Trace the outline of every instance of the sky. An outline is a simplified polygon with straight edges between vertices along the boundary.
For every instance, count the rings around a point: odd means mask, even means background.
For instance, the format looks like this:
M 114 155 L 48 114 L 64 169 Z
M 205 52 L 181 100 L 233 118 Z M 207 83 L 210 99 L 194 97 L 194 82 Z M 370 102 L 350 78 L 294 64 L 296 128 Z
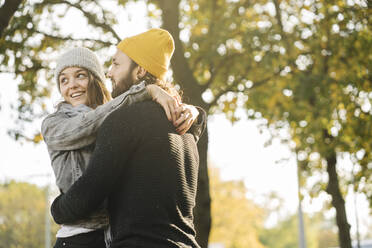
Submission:
M 247 120 L 244 111 L 240 110 L 241 121 L 232 124 L 221 114 L 211 115 L 208 120 L 209 136 L 209 165 L 219 168 L 223 180 L 243 180 L 248 190 L 247 196 L 257 203 L 264 204 L 267 195 L 275 191 L 283 200 L 282 214 L 295 213 L 298 205 L 297 190 L 297 175 L 295 159 L 288 147 L 275 140 L 272 145 L 265 147 L 265 143 L 269 137 L 268 131 L 260 132 L 257 126 L 260 121 Z M 7 135 L 7 130 L 13 127 L 16 114 L 10 107 L 11 103 L 15 104 L 17 97 L 17 82 L 10 74 L 0 74 L 0 162 L 0 180 L 3 181 L 12 179 L 31 182 L 43 186 L 47 184 L 54 185 L 54 177 L 46 147 L 43 143 L 36 145 L 29 143 L 20 144 Z M 144 22 L 144 6 L 133 5 L 130 9 L 132 14 L 117 15 L 119 23 L 126 23 L 113 28 L 123 37 L 133 35 L 146 30 L 148 22 Z M 369 213 L 368 203 L 363 195 L 358 195 L 357 197 L 360 226 L 361 232 L 365 234 L 367 225 L 372 225 L 372 219 Z M 80 35 L 85 23 L 78 20 L 76 13 L 66 17 L 66 31 Z M 323 194 L 319 200 L 313 201 L 305 199 L 303 203 L 304 212 L 312 213 L 320 210 L 325 199 L 329 201 L 329 196 Z M 355 208 L 353 194 L 349 194 L 346 199 L 346 207 L 349 221 L 352 226 L 352 233 L 355 233 Z M 46 104 L 51 112 L 55 104 L 61 99 L 56 90 Z M 32 128 L 39 129 L 42 120 L 38 119 L 32 124 Z M 334 216 L 334 210 L 330 210 L 327 215 Z M 285 162 L 277 163 L 280 159 L 289 158 Z M 277 216 L 273 216 L 271 223 L 275 223 Z M 348 167 L 348 162 L 344 161 L 344 166 Z

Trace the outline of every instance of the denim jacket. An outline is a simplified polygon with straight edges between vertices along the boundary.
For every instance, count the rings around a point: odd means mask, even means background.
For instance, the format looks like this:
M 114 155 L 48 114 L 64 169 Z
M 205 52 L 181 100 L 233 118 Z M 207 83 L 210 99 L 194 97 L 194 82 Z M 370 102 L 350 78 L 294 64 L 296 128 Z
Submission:
M 49 115 L 42 121 L 41 131 L 51 159 L 51 163 L 56 179 L 56 183 L 61 192 L 66 192 L 87 168 L 90 158 L 93 152 L 98 129 L 109 114 L 120 106 L 133 104 L 133 103 L 146 100 L 151 98 L 146 89 L 144 82 L 133 86 L 129 90 L 109 102 L 99 106 L 95 109 L 91 109 L 85 105 L 80 105 L 74 107 L 70 104 L 63 102 L 58 105 L 56 112 Z M 68 225 L 73 226 L 94 229 L 104 228 L 108 226 L 108 218 L 107 211 L 101 208 L 86 219 Z
M 64 102 L 59 104 L 56 112 L 47 116 L 42 123 L 41 131 L 51 159 L 51 163 L 56 179 L 56 184 L 62 192 L 66 192 L 72 185 L 82 174 L 86 170 L 91 155 L 93 151 L 96 138 L 97 131 L 100 126 L 108 115 L 117 108 L 123 105 L 128 105 L 151 98 L 146 89 L 144 82 L 133 86 L 129 90 L 107 103 L 99 106 L 95 109 L 91 109 L 85 105 L 81 105 L 74 107 L 70 104 Z

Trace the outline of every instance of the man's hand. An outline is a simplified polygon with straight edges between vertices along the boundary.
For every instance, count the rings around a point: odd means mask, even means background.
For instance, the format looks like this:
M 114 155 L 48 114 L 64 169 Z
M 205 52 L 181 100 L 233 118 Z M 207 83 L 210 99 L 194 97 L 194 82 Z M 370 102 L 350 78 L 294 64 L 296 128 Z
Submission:
M 176 131 L 181 135 L 185 134 L 190 128 L 194 122 L 197 118 L 199 114 L 199 112 L 195 106 L 186 104 L 181 104 L 181 107 L 182 111 L 179 118 L 174 122 L 173 123 L 176 128 Z
M 180 107 L 180 103 L 178 102 L 176 98 L 173 97 L 164 90 L 158 86 L 153 84 L 149 85 L 146 86 L 146 87 L 149 93 L 153 100 L 160 104 L 163 108 L 169 121 L 171 121 L 175 123 L 180 115 L 183 109 Z

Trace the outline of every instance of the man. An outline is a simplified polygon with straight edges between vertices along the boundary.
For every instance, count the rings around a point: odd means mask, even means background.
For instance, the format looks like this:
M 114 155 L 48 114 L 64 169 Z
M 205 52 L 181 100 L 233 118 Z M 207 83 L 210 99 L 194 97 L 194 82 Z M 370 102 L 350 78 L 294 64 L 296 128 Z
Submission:
M 73 185 L 67 193 L 56 198 L 52 205 L 52 215 L 57 223 L 69 223 L 85 217 L 107 198 L 110 223 L 113 238 L 112 247 L 199 247 L 195 239 L 195 234 L 192 211 L 195 204 L 198 165 L 199 159 L 196 145 L 196 141 L 204 128 L 205 122 L 201 124 L 190 133 L 179 135 L 172 124 L 167 119 L 161 107 L 154 102 L 150 101 L 136 104 L 116 110 L 106 118 L 98 133 L 95 150 L 85 174 Z M 113 80 L 113 95 L 120 94 L 133 84 L 144 78 L 152 80 L 163 79 L 168 68 L 170 60 L 174 50 L 174 43 L 171 36 L 167 31 L 160 29 L 153 29 L 143 33 L 126 39 L 119 43 L 117 51 L 113 59 L 113 63 L 108 75 Z

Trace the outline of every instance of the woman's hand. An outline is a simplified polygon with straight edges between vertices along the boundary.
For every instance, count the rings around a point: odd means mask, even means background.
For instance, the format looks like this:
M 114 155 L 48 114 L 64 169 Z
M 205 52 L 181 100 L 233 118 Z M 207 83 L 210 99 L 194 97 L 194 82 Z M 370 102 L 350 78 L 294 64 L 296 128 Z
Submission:
M 176 128 L 176 131 L 181 135 L 185 134 L 190 128 L 194 122 L 197 118 L 199 114 L 199 112 L 195 106 L 186 104 L 181 104 L 181 107 L 182 111 L 179 118 L 174 122 L 173 123 Z
M 177 101 L 177 99 L 173 97 L 159 86 L 153 84 L 145 86 L 153 100 L 160 104 L 163 108 L 169 121 L 171 121 L 176 128 L 176 131 L 181 135 L 187 132 L 190 128 L 199 115 L 199 111 L 193 105 L 183 104 Z
M 146 86 L 148 92 L 152 99 L 161 105 L 163 108 L 169 121 L 172 121 L 174 124 L 178 118 L 183 110 L 180 106 L 180 104 L 177 100 L 177 99 L 173 97 L 160 87 L 156 85 L 152 84 Z

